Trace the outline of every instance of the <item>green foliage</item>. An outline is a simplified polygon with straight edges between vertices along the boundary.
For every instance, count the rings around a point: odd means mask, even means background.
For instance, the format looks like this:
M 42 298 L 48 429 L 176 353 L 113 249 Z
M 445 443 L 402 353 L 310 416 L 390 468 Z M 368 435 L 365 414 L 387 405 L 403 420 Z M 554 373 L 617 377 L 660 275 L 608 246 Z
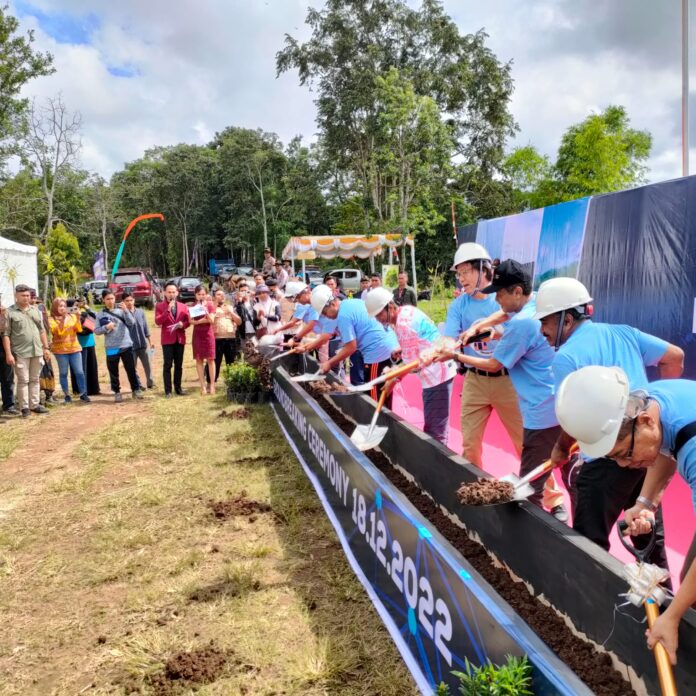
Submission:
M 582 197 L 626 189 L 645 183 L 646 161 L 650 153 L 652 138 L 648 132 L 630 128 L 630 120 L 623 106 L 609 106 L 602 113 L 589 116 L 581 122 L 570 127 L 563 136 L 555 163 L 538 153 L 532 145 L 514 149 L 504 161 L 503 170 L 507 182 L 512 188 L 515 211 L 531 208 L 536 208 Z
M 451 696 L 451 692 L 448 685 L 443 682 L 441 682 L 437 687 L 435 692 L 435 696 Z
M 629 128 L 630 120 L 623 106 L 610 106 L 601 113 L 589 116 L 582 122 L 569 128 L 562 138 L 555 167 L 559 178 L 563 185 L 563 193 L 565 200 L 577 197 L 622 190 L 645 182 L 645 163 L 650 153 L 652 138 L 649 132 Z
M 257 368 L 250 365 L 242 358 L 230 365 L 226 365 L 223 371 L 223 377 L 229 390 L 236 393 L 252 393 L 260 391 L 260 381 Z
M 24 84 L 37 77 L 51 74 L 54 70 L 52 63 L 52 56 L 48 53 L 38 53 L 33 48 L 34 36 L 33 31 L 27 32 L 26 36 L 18 35 L 19 21 L 8 13 L 8 5 L 0 6 L 0 143 L 15 129 L 17 120 L 26 110 L 28 103 L 27 99 L 18 97 Z M 7 148 L 0 151 L 0 157 L 7 154 Z
M 67 292 L 76 292 L 78 279 L 77 268 L 81 261 L 82 256 L 77 238 L 67 230 L 63 224 L 59 223 L 49 232 L 44 243 L 39 246 L 39 263 L 41 275 L 47 276 L 52 279 L 55 294 L 63 294 Z
M 521 658 L 508 656 L 505 665 L 496 666 L 489 662 L 477 667 L 465 660 L 465 672 L 452 672 L 460 681 L 459 692 L 463 696 L 531 696 L 532 668 L 526 656 Z

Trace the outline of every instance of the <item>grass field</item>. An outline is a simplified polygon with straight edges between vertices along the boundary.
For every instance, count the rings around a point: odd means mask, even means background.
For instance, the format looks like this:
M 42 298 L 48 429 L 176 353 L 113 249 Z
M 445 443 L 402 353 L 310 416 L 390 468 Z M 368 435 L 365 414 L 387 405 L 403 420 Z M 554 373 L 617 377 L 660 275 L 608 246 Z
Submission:
M 55 406 L 49 416 L 3 424 L 3 478 L 0 488 L 0 687 L 1 695 L 150 694 L 395 694 L 416 694 L 416 689 L 388 635 L 349 566 L 314 493 L 267 407 L 227 407 L 223 397 L 201 397 L 192 390 L 190 396 L 168 400 L 149 395 L 145 402 L 114 405 L 110 396 L 95 399 L 91 406 Z

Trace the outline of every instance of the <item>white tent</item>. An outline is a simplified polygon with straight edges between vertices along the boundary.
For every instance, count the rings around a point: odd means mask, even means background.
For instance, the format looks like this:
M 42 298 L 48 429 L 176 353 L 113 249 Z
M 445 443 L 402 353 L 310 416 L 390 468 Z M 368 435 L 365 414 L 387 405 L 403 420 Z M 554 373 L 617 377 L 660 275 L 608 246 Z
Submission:
M 4 306 L 8 306 L 14 302 L 14 287 L 19 284 L 25 284 L 38 290 L 38 279 L 37 256 L 38 250 L 35 246 L 22 244 L 5 238 L 0 237 L 0 300 Z
M 415 265 L 415 240 L 414 235 L 388 234 L 379 235 L 307 236 L 292 237 L 282 252 L 282 258 L 290 259 L 294 268 L 296 258 L 303 261 L 303 272 L 305 260 L 314 258 L 329 259 L 338 258 L 349 259 L 355 257 L 362 259 L 370 259 L 372 266 L 375 256 L 381 256 L 384 248 L 395 249 L 405 245 L 410 247 L 411 256 L 413 288 L 417 289 L 417 283 Z

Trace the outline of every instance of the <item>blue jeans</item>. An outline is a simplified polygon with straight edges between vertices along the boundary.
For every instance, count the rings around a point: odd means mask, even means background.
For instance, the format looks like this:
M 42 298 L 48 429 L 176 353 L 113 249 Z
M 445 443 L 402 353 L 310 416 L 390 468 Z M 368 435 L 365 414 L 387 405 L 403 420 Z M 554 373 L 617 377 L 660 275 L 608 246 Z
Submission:
M 79 395 L 86 394 L 86 387 L 82 356 L 82 351 L 68 354 L 54 354 L 58 364 L 59 370 L 59 378 L 62 390 L 66 397 L 70 394 L 68 383 L 68 374 L 69 368 L 74 373 L 77 383 Z

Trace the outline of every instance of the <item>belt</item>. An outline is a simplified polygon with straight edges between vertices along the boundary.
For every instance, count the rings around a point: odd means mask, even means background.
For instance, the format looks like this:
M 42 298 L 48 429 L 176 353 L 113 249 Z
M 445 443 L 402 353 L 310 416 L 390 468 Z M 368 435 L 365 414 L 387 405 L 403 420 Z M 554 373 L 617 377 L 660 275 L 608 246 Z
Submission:
M 466 370 L 473 373 L 481 376 L 490 377 L 494 377 L 505 376 L 509 375 L 508 369 L 504 368 L 497 372 L 490 372 L 476 368 L 472 367 L 467 367 Z

